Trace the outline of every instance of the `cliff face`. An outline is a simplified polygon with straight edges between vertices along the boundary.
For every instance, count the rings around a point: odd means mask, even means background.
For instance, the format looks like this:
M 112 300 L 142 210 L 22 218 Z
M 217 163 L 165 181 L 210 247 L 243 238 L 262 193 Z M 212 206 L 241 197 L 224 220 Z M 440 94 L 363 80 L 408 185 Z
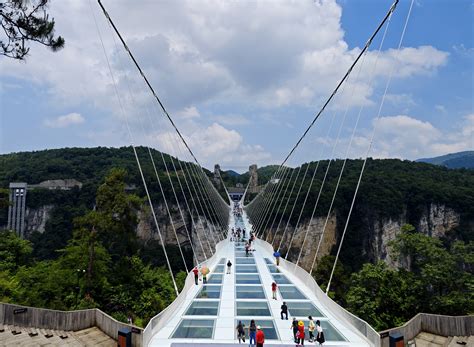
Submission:
M 211 255 L 210 249 L 215 249 L 216 242 L 219 242 L 219 233 L 215 225 L 205 218 L 201 216 L 192 220 L 188 212 L 182 209 L 185 223 L 183 223 L 180 212 L 177 205 L 171 205 L 169 206 L 172 217 L 174 229 L 164 205 L 158 205 L 155 212 L 157 217 L 158 225 L 162 236 L 166 244 L 172 244 L 177 245 L 178 243 L 183 247 L 193 248 L 200 262 Z M 138 213 L 139 222 L 137 226 L 137 234 L 139 238 L 145 241 L 152 240 L 159 240 L 152 214 L 150 210 L 143 210 Z
M 201 216 L 198 219 L 195 215 L 193 222 L 187 210 L 182 210 L 185 219 L 185 223 L 182 222 L 182 218 L 177 205 L 170 205 L 170 209 L 174 223 L 174 231 L 164 205 L 159 204 L 156 208 L 156 214 L 159 227 L 166 244 L 178 245 L 178 241 L 182 247 L 191 247 L 188 236 L 189 233 L 192 245 L 200 261 L 212 255 L 209 249 L 214 249 L 216 243 L 220 241 L 220 236 L 216 226 L 212 222 Z M 38 208 L 27 208 L 25 218 L 25 234 L 26 238 L 30 237 L 32 233 L 36 231 L 42 233 L 45 231 L 45 226 L 55 206 L 53 205 L 45 205 Z M 138 212 L 138 223 L 136 231 L 138 237 L 145 242 L 149 240 L 159 240 L 152 214 L 149 209 L 145 209 Z
M 398 234 L 402 225 L 412 223 L 421 232 L 433 237 L 444 237 L 446 233 L 460 225 L 461 217 L 456 211 L 441 204 L 431 204 L 421 210 L 421 216 L 414 221 L 409 219 L 406 211 L 396 217 L 388 218 L 382 218 L 367 212 L 363 218 L 361 236 L 364 240 L 359 252 L 372 261 L 383 260 L 389 265 L 394 266 L 398 265 L 395 259 L 390 254 L 388 245 Z M 326 222 L 326 217 L 318 217 L 302 223 L 297 230 L 289 225 L 285 231 L 286 222 L 282 222 L 278 231 L 269 230 L 267 240 L 280 250 L 283 256 L 287 254 L 290 261 L 295 262 L 299 259 L 299 265 L 308 270 L 311 268 L 321 238 L 318 254 L 318 259 L 325 255 L 329 255 L 340 238 L 340 234 L 345 221 L 338 221 L 337 215 L 333 214 L 329 217 L 323 236 L 323 229 Z M 193 221 L 186 210 L 182 210 L 186 223 L 183 223 L 177 206 L 171 204 L 170 208 L 175 225 L 174 231 L 164 205 L 157 205 L 156 211 L 159 227 L 166 244 L 179 244 L 185 247 L 190 247 L 188 232 L 190 236 L 192 245 L 200 261 L 211 255 L 210 251 L 220 239 L 216 226 L 203 217 L 197 218 Z M 44 232 L 46 223 L 54 207 L 53 205 L 46 205 L 36 209 L 27 209 L 26 218 L 26 233 L 27 237 L 34 231 Z M 139 221 L 137 228 L 137 236 L 144 241 L 159 239 L 152 216 L 149 210 L 141 210 L 138 215 Z M 291 241 L 291 250 L 287 251 Z
M 422 210 L 421 217 L 414 223 L 417 230 L 429 236 L 440 238 L 446 235 L 446 233 L 460 225 L 461 217 L 456 211 L 443 205 L 435 204 L 431 204 Z M 400 231 L 401 226 L 409 222 L 406 211 L 397 218 L 377 220 L 373 222 L 373 238 L 372 242 L 373 258 L 377 260 L 384 260 L 388 265 L 397 266 L 398 264 L 395 259 L 391 256 L 388 245 L 390 241 L 394 240 Z
M 461 217 L 456 211 L 443 205 L 431 204 L 421 211 L 421 216 L 415 221 L 408 219 L 406 211 L 394 218 L 382 218 L 367 212 L 360 223 L 360 254 L 373 261 L 383 260 L 390 266 L 399 265 L 390 253 L 389 242 L 395 239 L 404 223 L 412 223 L 421 232 L 433 237 L 444 237 L 446 233 L 460 225 Z M 295 263 L 300 256 L 299 265 L 307 270 L 311 269 L 321 237 L 323 237 L 318 253 L 317 258 L 330 254 L 340 239 L 345 221 L 338 221 L 337 215 L 333 214 L 329 218 L 323 236 L 323 229 L 327 218 L 319 217 L 302 223 L 296 232 L 293 227 L 289 227 L 285 232 L 283 227 L 278 230 L 268 230 L 267 240 L 277 249 L 281 243 L 280 252 L 285 256 L 291 241 L 291 247 L 287 259 Z M 308 236 L 304 242 L 306 231 Z M 348 229 L 348 233 L 354 232 Z
M 35 231 L 42 233 L 45 231 L 45 225 L 51 214 L 51 212 L 54 207 L 53 205 L 44 205 L 37 209 L 33 209 L 29 208 L 26 209 L 25 218 L 25 234 L 27 238 Z

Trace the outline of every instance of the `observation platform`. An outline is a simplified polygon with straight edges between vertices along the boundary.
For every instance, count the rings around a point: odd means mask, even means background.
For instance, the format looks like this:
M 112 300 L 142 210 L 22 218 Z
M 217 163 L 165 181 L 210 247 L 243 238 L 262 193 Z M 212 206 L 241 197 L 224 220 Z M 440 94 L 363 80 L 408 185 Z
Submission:
M 314 345 L 308 341 L 308 316 L 311 315 L 315 321 L 320 319 L 326 341 L 325 346 L 342 346 L 361 347 L 376 346 L 370 340 L 370 335 L 366 323 L 347 312 L 326 296 L 304 270 L 281 258 L 279 268 L 275 264 L 272 246 L 259 238 L 252 243 L 252 252 L 246 257 L 244 242 L 233 242 L 228 238 L 217 245 L 216 253 L 206 264 L 210 270 L 206 286 L 201 281 L 195 286 L 192 272 L 187 278 L 185 287 L 178 297 L 168 308 L 153 319 L 145 331 L 144 346 L 163 347 L 168 346 L 179 347 L 188 345 L 197 346 L 226 346 L 238 344 L 236 329 L 239 319 L 245 326 L 247 335 L 250 320 L 254 318 L 256 325 L 260 325 L 265 335 L 265 346 L 294 346 L 291 322 L 294 317 L 305 322 L 306 334 L 305 345 Z M 230 227 L 245 229 L 248 237 L 251 226 L 244 212 L 242 216 L 230 215 Z M 288 320 L 282 320 L 280 314 L 283 301 L 287 303 L 289 313 Z M 274 280 L 278 285 L 277 300 L 272 299 L 271 285 Z M 231 274 L 226 274 L 226 264 L 229 259 L 232 263 Z

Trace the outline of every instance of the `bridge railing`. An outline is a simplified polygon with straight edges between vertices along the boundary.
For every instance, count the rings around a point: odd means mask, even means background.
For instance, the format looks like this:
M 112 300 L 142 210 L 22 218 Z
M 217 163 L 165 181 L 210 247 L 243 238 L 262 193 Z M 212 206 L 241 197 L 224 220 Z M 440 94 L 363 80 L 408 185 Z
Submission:
M 389 334 L 397 332 L 404 336 L 405 342 L 413 339 L 421 332 L 425 332 L 446 337 L 449 336 L 470 336 L 474 335 L 474 316 L 450 316 L 420 313 L 414 317 L 402 326 L 395 328 L 393 328 L 380 332 L 381 338 L 381 347 L 389 347 Z
M 132 342 L 133 346 L 142 347 L 142 341 L 141 328 L 120 322 L 98 309 L 92 309 L 69 311 L 52 310 L 5 303 L 0 303 L 0 324 L 12 325 L 42 329 L 73 331 L 83 330 L 95 326 L 101 330 L 107 335 L 115 340 L 118 340 L 118 330 L 124 328 L 134 329 L 135 333 L 132 333 Z
M 170 321 L 172 317 L 174 317 L 176 313 L 176 309 L 186 300 L 186 295 L 191 287 L 195 286 L 194 275 L 191 271 L 186 277 L 185 284 L 179 295 L 177 297 L 171 304 L 158 314 L 151 319 L 147 325 L 143 332 L 143 346 L 148 346 L 154 335 Z M 205 261 L 198 265 L 205 265 L 210 268 L 217 264 L 218 260 L 216 256 L 220 249 L 224 248 L 225 240 L 219 242 L 216 246 L 216 250 L 213 256 L 209 258 Z
M 314 278 L 305 270 L 295 264 L 281 258 L 280 263 L 280 267 L 290 272 L 307 286 L 316 296 L 320 303 L 326 307 L 330 311 L 340 320 L 344 321 L 358 330 L 362 336 L 366 338 L 374 347 L 380 347 L 380 335 L 368 323 L 354 315 L 339 305 L 324 293 L 318 285 Z M 263 240 L 257 240 L 257 244 L 271 254 L 274 252 L 273 247 L 267 242 Z

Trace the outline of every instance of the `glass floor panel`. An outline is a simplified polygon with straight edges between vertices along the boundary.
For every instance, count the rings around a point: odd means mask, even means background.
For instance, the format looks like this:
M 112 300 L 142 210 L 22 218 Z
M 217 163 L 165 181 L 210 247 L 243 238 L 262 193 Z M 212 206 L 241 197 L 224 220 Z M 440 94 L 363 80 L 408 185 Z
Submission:
M 275 273 L 279 273 L 281 272 L 277 267 L 276 265 L 267 265 L 268 269 L 272 274 Z
M 258 274 L 237 274 L 236 277 L 236 284 L 261 284 L 261 282 L 260 278 Z
M 236 264 L 251 264 L 251 265 L 255 264 L 255 260 L 256 259 L 248 257 L 250 258 L 236 258 Z
M 204 315 L 217 316 L 219 305 L 219 301 L 193 301 L 187 310 L 184 315 Z
M 329 341 L 347 341 L 347 340 L 329 321 L 325 320 L 321 320 L 321 326 L 323 330 L 326 342 Z M 308 324 L 308 320 L 304 319 L 305 326 L 307 331 Z M 313 318 L 314 322 L 316 322 L 316 318 Z M 315 334 L 316 336 L 316 331 Z
M 239 299 L 266 299 L 265 294 L 263 289 L 262 286 L 236 286 L 236 298 Z
M 243 251 L 236 251 L 235 254 L 236 257 L 253 257 L 253 256 L 252 252 L 249 252 L 248 256 L 247 256 L 245 251 L 241 252 Z
M 274 264 L 274 262 L 268 258 L 264 258 L 264 259 L 267 265 L 268 264 Z
M 221 274 L 213 274 L 208 278 L 207 283 L 210 284 L 222 284 L 223 280 L 223 275 Z
M 203 286 L 199 292 L 196 296 L 196 298 L 203 299 L 219 299 L 221 295 L 221 290 L 222 286 L 216 285 L 203 285 Z
M 224 265 L 217 265 L 214 269 L 214 271 L 212 272 L 217 273 L 224 273 Z
M 183 319 L 175 331 L 171 338 L 208 338 L 212 338 L 213 336 L 214 327 L 215 319 Z
M 234 248 L 236 249 L 234 250 L 239 251 L 245 251 L 245 248 L 241 246 L 239 246 Z
M 221 258 L 218 263 L 219 264 L 226 264 L 226 259 L 225 258 Z
M 279 338 L 273 320 L 264 320 L 256 319 L 255 322 L 256 326 L 260 326 L 263 331 L 265 335 L 265 339 L 272 340 L 278 340 Z M 240 320 L 244 326 L 244 328 L 246 340 L 248 340 L 249 336 L 248 335 L 248 328 L 250 325 L 250 319 L 236 319 L 235 324 L 235 326 L 237 326 Z M 237 332 L 235 332 L 235 338 L 237 338 Z
M 236 273 L 258 273 L 258 271 L 257 266 L 253 265 L 236 265 Z
M 271 316 L 270 310 L 266 301 L 236 301 L 236 316 Z
M 285 275 L 281 274 L 272 274 L 273 278 L 278 285 L 283 284 L 292 284 L 292 283 Z
M 313 318 L 320 317 L 324 317 L 324 316 L 321 312 L 315 305 L 310 302 L 287 302 L 288 309 L 292 317 L 293 316 L 300 316 L 305 317 L 312 316 Z
M 294 286 L 278 286 L 279 290 L 282 297 L 282 298 L 287 300 L 290 299 L 308 299 L 304 296 L 302 292 Z

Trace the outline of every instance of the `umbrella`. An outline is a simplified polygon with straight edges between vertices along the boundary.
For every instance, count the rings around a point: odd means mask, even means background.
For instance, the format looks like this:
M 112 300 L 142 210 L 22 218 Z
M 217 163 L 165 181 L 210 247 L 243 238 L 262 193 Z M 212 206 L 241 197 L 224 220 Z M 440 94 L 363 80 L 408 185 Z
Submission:
M 209 272 L 209 271 L 208 267 L 204 266 L 201 268 L 201 272 L 203 275 L 207 275 Z

